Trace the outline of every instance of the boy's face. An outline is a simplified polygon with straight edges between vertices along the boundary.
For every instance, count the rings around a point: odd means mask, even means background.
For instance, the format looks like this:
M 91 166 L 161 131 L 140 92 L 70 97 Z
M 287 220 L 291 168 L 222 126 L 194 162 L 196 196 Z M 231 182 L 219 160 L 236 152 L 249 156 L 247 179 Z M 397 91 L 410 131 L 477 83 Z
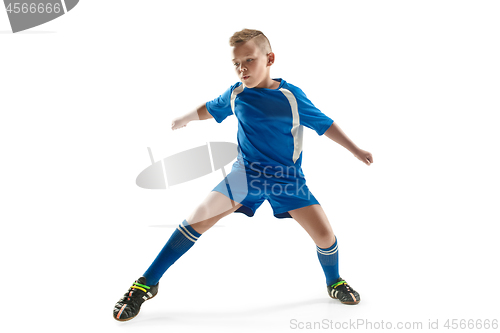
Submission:
M 258 45 L 253 40 L 234 46 L 233 48 L 232 53 L 233 62 L 236 73 L 244 85 L 249 88 L 267 88 L 271 80 L 270 77 L 269 70 L 274 60 L 274 54 L 271 52 L 266 55 Z

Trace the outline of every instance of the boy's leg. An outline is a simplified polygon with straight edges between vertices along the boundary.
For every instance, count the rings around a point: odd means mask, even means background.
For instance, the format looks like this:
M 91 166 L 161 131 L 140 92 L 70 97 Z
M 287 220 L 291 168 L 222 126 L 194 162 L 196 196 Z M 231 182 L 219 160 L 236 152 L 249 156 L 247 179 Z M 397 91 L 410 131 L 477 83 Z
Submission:
M 152 298 L 158 293 L 158 282 L 166 270 L 185 253 L 191 248 L 199 237 L 219 220 L 223 217 L 237 210 L 241 205 L 231 200 L 224 195 L 218 192 L 212 191 L 200 205 L 195 210 L 187 220 L 183 221 L 173 233 L 170 238 L 146 272 L 143 277 L 139 278 L 125 294 L 115 305 L 113 313 L 113 317 L 120 321 L 125 321 L 134 318 L 139 312 L 143 302 Z
M 218 191 L 212 191 L 196 209 L 191 214 L 186 221 L 198 232 L 202 234 L 212 227 L 218 221 L 222 218 L 232 213 L 242 206 L 242 204 L 237 203 Z
M 327 285 L 331 285 L 337 282 L 339 277 L 338 266 L 338 258 L 337 241 L 330 224 L 321 206 L 316 204 L 289 211 L 289 214 L 303 227 L 313 240 L 317 246 L 318 257 L 325 274 Z
M 315 204 L 293 210 L 288 212 L 306 231 L 311 237 L 317 246 L 317 254 L 325 275 L 329 294 L 332 298 L 336 298 L 340 299 L 342 303 L 349 304 L 355 304 L 359 303 L 360 298 L 358 293 L 351 288 L 347 283 L 340 278 L 338 267 L 338 254 L 337 241 L 330 224 L 322 208 L 319 204 Z
M 321 248 L 326 248 L 331 246 L 336 240 L 336 238 L 326 215 L 320 205 L 316 204 L 317 205 L 311 205 L 293 210 L 288 212 L 306 231 L 311 237 L 317 246 Z
M 238 209 L 241 205 L 234 202 L 219 192 L 212 191 L 190 216 L 187 220 L 183 221 L 173 233 L 168 241 L 160 252 L 155 260 L 144 274 L 144 276 L 148 282 L 148 285 L 156 285 L 164 273 L 170 266 L 193 246 L 200 236 L 210 228 L 223 217 L 228 215 Z

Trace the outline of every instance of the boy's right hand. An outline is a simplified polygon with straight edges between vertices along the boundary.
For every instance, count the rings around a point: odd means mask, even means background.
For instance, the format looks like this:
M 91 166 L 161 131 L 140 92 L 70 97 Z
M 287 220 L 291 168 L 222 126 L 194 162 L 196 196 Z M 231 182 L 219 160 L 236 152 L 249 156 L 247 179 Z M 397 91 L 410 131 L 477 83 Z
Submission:
M 187 113 L 182 116 L 173 119 L 171 127 L 173 131 L 174 130 L 184 127 L 191 121 L 196 120 L 201 120 L 213 118 L 211 114 L 207 111 L 205 104 L 202 105 L 202 106 Z M 200 116 L 200 111 L 202 116 L 201 118 Z
M 178 117 L 172 120 L 171 128 L 174 130 L 184 127 L 189 123 L 189 120 L 187 119 L 183 116 L 179 117 Z

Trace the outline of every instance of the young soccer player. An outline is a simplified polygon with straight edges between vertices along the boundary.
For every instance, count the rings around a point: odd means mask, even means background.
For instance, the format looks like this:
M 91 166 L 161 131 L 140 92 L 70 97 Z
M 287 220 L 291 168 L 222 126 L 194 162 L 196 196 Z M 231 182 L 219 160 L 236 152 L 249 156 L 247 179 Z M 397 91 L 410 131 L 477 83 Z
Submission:
M 346 304 L 357 304 L 360 300 L 360 295 L 339 276 L 337 239 L 320 204 L 308 189 L 301 167 L 302 155 L 302 136 L 303 126 L 313 129 L 320 135 L 325 135 L 350 151 L 356 157 L 367 165 L 373 163 L 372 155 L 356 146 L 330 118 L 317 109 L 300 89 L 282 79 L 270 79 L 270 68 L 275 60 L 269 41 L 261 31 L 245 29 L 230 37 L 234 68 L 241 82 L 236 83 L 220 96 L 193 111 L 172 121 L 172 130 L 186 126 L 190 121 L 214 118 L 219 123 L 234 113 L 238 120 L 238 143 L 239 153 L 230 173 L 213 190 L 188 218 L 179 225 L 149 268 L 130 288 L 114 307 L 113 317 L 120 321 L 130 320 L 137 315 L 143 302 L 152 298 L 157 294 L 159 281 L 166 270 L 195 244 L 202 235 L 222 218 L 234 212 L 241 212 L 251 217 L 264 201 L 268 200 L 276 218 L 294 218 L 315 241 L 318 258 L 325 274 L 329 296 Z

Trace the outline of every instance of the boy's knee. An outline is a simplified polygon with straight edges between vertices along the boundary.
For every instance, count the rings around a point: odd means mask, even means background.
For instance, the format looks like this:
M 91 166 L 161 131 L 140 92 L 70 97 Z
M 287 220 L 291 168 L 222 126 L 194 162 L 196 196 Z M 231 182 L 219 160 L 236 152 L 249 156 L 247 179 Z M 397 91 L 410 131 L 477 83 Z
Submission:
M 332 246 L 335 243 L 336 239 L 335 235 L 331 232 L 324 232 L 326 233 L 322 233 L 317 236 L 316 236 L 314 240 L 317 246 L 321 248 L 328 248 Z
M 200 219 L 203 221 L 208 220 L 212 220 L 216 218 L 217 214 L 211 205 L 210 205 L 206 203 L 202 203 L 200 206 Z
M 189 224 L 215 224 L 215 222 L 219 219 L 214 215 L 216 215 L 208 204 L 204 203 L 201 203 L 196 209 L 187 220 Z

